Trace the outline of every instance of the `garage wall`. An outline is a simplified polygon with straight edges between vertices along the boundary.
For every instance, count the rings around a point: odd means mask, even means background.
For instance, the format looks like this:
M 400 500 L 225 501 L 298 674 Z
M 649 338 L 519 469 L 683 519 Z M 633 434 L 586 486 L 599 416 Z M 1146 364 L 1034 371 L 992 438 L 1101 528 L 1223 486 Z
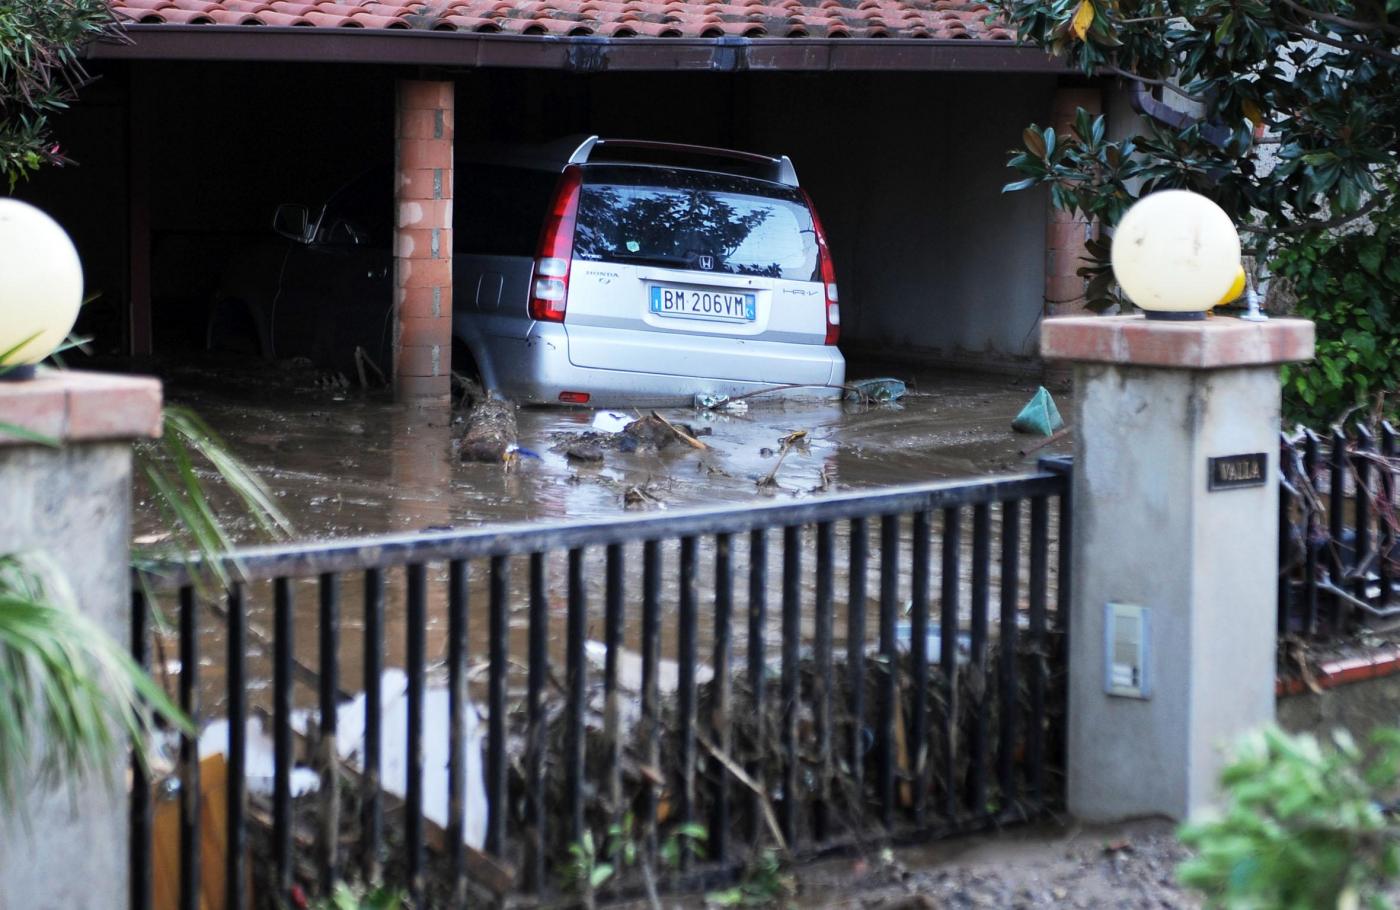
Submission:
M 808 77 L 753 78 L 747 117 L 756 148 L 788 149 L 822 214 L 836 256 L 843 303 L 844 339 L 853 347 L 929 354 L 934 359 L 993 362 L 1035 354 L 1043 302 L 1046 201 L 1042 193 L 1001 194 L 1001 187 L 1014 177 L 1005 167 L 1006 154 L 1027 124 L 1046 120 L 1055 80 L 1041 77 L 888 73 L 822 81 Z

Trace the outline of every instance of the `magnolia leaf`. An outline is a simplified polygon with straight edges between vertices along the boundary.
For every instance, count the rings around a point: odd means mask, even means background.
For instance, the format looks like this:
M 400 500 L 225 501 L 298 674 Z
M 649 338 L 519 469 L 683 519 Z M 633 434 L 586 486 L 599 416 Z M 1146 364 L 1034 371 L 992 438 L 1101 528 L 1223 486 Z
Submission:
M 1245 99 L 1242 103 L 1242 109 L 1245 117 L 1256 127 L 1262 125 L 1264 121 L 1264 116 L 1258 104 L 1252 99 Z
M 1037 158 L 1044 158 L 1046 154 L 1047 150 L 1045 142 L 1039 130 L 1033 126 L 1026 128 L 1023 132 L 1023 141 L 1027 149 Z
M 1095 11 L 1092 3 L 1087 0 L 1081 0 L 1071 21 L 1071 30 L 1079 40 L 1084 41 L 1088 31 L 1093 23 L 1095 16 Z

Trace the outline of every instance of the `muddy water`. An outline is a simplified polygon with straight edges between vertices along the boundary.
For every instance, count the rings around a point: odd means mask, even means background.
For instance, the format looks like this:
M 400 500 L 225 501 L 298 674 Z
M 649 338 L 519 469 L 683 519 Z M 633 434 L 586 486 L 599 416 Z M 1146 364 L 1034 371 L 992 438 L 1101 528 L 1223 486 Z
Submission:
M 275 490 L 278 501 L 303 538 L 323 539 L 506 522 L 588 519 L 625 515 L 627 489 L 641 488 L 654 509 L 751 502 L 763 497 L 792 498 L 953 477 L 1029 470 L 1039 454 L 1064 450 L 1064 443 L 1024 457 L 1019 452 L 1032 441 L 1009 431 L 1010 421 L 1036 387 L 1027 381 L 943 376 L 916 376 L 909 397 L 897 404 L 755 403 L 746 414 L 707 414 L 687 409 L 662 412 L 705 433 L 708 453 L 676 445 L 661 453 L 609 452 L 601 466 L 577 466 L 555 448 L 562 437 L 591 428 L 591 411 L 535 410 L 520 412 L 520 446 L 527 452 L 514 468 L 457 464 L 450 454 L 456 416 L 446 411 L 414 411 L 380 398 L 322 390 L 278 377 L 186 368 L 167 377 L 170 399 L 194 407 Z M 352 692 L 360 686 L 363 649 L 359 578 L 342 579 L 341 686 Z M 258 642 L 257 629 L 271 629 L 270 593 L 253 585 L 248 599 L 254 634 L 248 657 L 254 702 L 261 702 L 270 674 L 270 649 Z M 310 667 L 318 662 L 315 582 L 297 584 L 296 655 Z M 222 701 L 223 635 L 217 618 L 205 613 L 202 641 L 206 703 Z M 485 565 L 471 567 L 469 635 L 473 661 L 484 660 L 488 636 Z M 388 577 L 385 653 L 388 665 L 401 665 L 405 646 L 401 573 Z M 734 542 L 735 660 L 743 660 L 746 650 L 748 546 L 743 539 Z M 440 662 L 445 652 L 445 570 L 430 568 L 428 655 Z M 560 553 L 546 564 L 554 652 L 562 651 L 566 591 L 565 562 Z M 511 654 L 525 654 L 527 562 L 512 560 Z M 676 546 L 664 551 L 663 655 L 675 654 Z M 769 535 L 768 639 L 775 642 L 780 618 L 781 535 Z M 591 639 L 602 637 L 603 553 L 586 556 Z M 626 643 L 637 649 L 640 548 L 628 551 Z M 871 524 L 866 640 L 876 637 L 880 558 L 878 525 Z M 837 526 L 837 642 L 844 641 L 849 527 Z M 788 454 L 777 474 L 777 489 L 761 494 L 755 481 L 774 471 L 781 437 L 805 429 L 807 445 Z M 811 533 L 803 539 L 803 629 L 810 635 L 814 556 Z M 137 537 L 160 535 L 164 522 L 149 497 L 138 492 Z M 970 515 L 964 515 L 959 612 L 967 622 L 971 538 Z M 713 603 L 713 546 L 700 547 L 700 604 Z M 909 521 L 901 523 L 900 604 L 909 601 Z M 997 610 L 1000 509 L 992 509 L 992 612 Z M 705 607 L 700 621 L 700 654 L 711 652 L 712 611 Z M 1022 515 L 1020 600 L 1026 598 L 1026 515 Z M 253 526 L 235 518 L 228 523 L 236 539 L 254 541 Z M 940 581 L 936 566 L 931 581 L 935 615 Z M 939 554 L 939 520 L 934 521 L 933 555 Z
M 516 469 L 454 463 L 449 452 L 456 414 L 402 408 L 383 398 L 325 391 L 272 377 L 188 368 L 167 375 L 167 395 L 172 401 L 194 407 L 269 484 L 303 539 L 323 539 L 499 522 L 597 518 L 621 514 L 627 487 L 640 486 L 667 508 L 752 501 L 757 494 L 755 481 L 773 470 L 780 438 L 795 430 L 807 430 L 810 445 L 786 458 L 777 476 L 779 498 L 813 495 L 828 477 L 830 489 L 850 490 L 946 478 L 1013 471 L 1033 466 L 1037 454 L 1065 450 L 1064 443 L 1025 457 L 1018 453 L 1032 441 L 1009 430 L 1010 421 L 1036 387 L 1029 381 L 932 375 L 915 377 L 910 395 L 900 403 L 876 405 L 760 402 L 743 415 L 706 414 L 686 409 L 664 411 L 665 417 L 706 431 L 709 454 L 675 446 L 661 453 L 610 453 L 602 467 L 573 467 L 562 453 L 550 450 L 560 435 L 589 429 L 593 411 L 537 408 L 519 413 L 520 446 L 539 457 L 523 457 Z M 159 534 L 164 521 L 148 497 L 137 497 L 136 535 Z M 237 540 L 253 540 L 254 528 L 235 519 L 230 524 Z

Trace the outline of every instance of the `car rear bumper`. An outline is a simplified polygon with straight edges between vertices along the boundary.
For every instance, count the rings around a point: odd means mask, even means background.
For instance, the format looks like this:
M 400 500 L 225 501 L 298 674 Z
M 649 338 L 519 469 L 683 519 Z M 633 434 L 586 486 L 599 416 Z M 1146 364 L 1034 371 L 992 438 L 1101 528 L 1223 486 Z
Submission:
M 490 345 L 498 392 L 521 404 L 560 404 L 562 392 L 583 392 L 589 395 L 588 405 L 599 407 L 645 406 L 658 407 L 691 405 L 697 395 L 744 395 L 798 382 L 800 387 L 773 390 L 773 398 L 830 398 L 839 396 L 845 376 L 845 360 L 835 346 L 771 343 L 773 357 L 754 359 L 755 375 L 752 379 L 738 379 L 672 375 L 575 366 L 570 362 L 567 331 L 560 325 L 536 323 L 524 339 L 491 338 Z

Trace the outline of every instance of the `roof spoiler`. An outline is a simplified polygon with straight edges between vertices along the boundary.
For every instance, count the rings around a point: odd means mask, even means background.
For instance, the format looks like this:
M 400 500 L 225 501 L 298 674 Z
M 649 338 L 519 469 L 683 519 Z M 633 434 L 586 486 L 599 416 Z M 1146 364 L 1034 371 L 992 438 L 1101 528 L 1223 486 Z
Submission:
M 772 157 L 751 153 L 703 146 L 643 140 L 604 139 L 593 135 L 579 143 L 567 160 L 570 165 L 604 161 L 624 163 L 637 161 L 627 152 L 657 153 L 661 156 L 672 155 L 678 158 L 701 159 L 713 159 L 718 170 L 727 170 L 721 166 L 724 161 L 743 162 L 748 168 L 729 170 L 742 176 L 755 176 L 791 187 L 798 187 L 798 182 L 794 167 L 787 156 Z M 649 159 L 645 163 L 660 163 Z

